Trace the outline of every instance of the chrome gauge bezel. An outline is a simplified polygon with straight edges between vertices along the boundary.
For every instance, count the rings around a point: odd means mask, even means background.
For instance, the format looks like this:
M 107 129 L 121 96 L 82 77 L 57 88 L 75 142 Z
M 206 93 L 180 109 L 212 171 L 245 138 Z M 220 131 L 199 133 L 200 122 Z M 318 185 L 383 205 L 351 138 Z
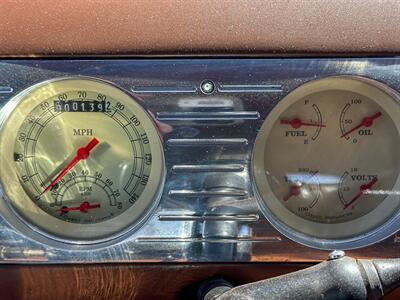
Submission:
M 387 95 L 386 104 L 390 99 L 393 105 L 396 105 L 397 116 L 399 116 L 400 108 L 400 97 L 395 91 L 383 84 L 373 80 L 364 77 L 345 75 L 343 76 L 333 76 L 308 82 L 294 90 L 281 100 L 273 109 L 264 121 L 258 134 L 253 148 L 251 165 L 252 183 L 254 193 L 261 210 L 270 223 L 280 232 L 289 238 L 304 245 L 320 249 L 339 249 L 344 250 L 358 248 L 373 244 L 384 239 L 399 230 L 400 226 L 400 217 L 398 199 L 393 201 L 393 209 L 398 209 L 392 216 L 383 223 L 375 225 L 351 237 L 340 237 L 340 233 L 335 236 L 321 237 L 311 234 L 314 229 L 321 234 L 329 226 L 337 227 L 338 232 L 347 226 L 357 226 L 361 228 L 363 218 L 371 218 L 375 214 L 379 213 L 379 209 L 383 209 L 381 204 L 372 211 L 361 218 L 337 224 L 322 224 L 304 219 L 290 211 L 276 198 L 269 187 L 265 173 L 264 166 L 264 153 L 266 146 L 266 140 L 272 127 L 280 115 L 288 107 L 293 104 L 299 99 L 310 93 L 321 91 L 325 89 L 343 89 L 343 83 L 356 85 L 361 82 L 370 86 L 371 90 L 365 91 L 366 95 L 374 90 Z M 399 174 L 393 189 L 400 189 L 400 174 Z M 396 128 L 400 133 L 400 121 L 395 121 Z M 389 115 L 393 118 L 395 112 L 389 111 Z M 388 202 L 388 197 L 394 198 L 396 195 L 390 195 L 384 200 Z M 302 231 L 294 228 L 307 228 Z M 390 110 L 390 107 L 385 107 L 385 110 Z M 321 84 L 315 86 L 316 81 Z
M 160 167 L 156 170 L 152 168 L 149 181 L 139 199 L 143 197 L 147 199 L 141 211 L 133 221 L 134 210 L 138 208 L 134 204 L 120 215 L 105 221 L 93 224 L 80 224 L 65 222 L 47 214 L 35 205 L 21 187 L 17 199 L 7 194 L 2 178 L 0 178 L 0 214 L 15 228 L 28 237 L 56 248 L 79 249 L 91 249 L 104 247 L 118 242 L 137 231 L 155 211 L 160 201 L 166 174 L 163 146 L 158 128 L 152 117 L 145 109 L 141 103 L 130 94 L 111 82 L 96 78 L 83 76 L 70 76 L 43 81 L 23 91 L 12 98 L 2 110 L 0 117 L 0 133 L 3 139 L 7 130 L 7 141 L 15 140 L 17 129 L 12 133 L 8 130 L 11 125 L 8 123 L 15 109 L 22 101 L 31 100 L 31 96 L 43 94 L 55 95 L 65 91 L 71 91 L 84 88 L 91 90 L 106 89 L 108 94 L 115 99 L 122 99 L 126 101 L 130 101 L 139 117 L 146 127 L 146 132 L 151 143 L 151 151 L 153 158 L 153 163 Z M 35 224 L 20 213 L 15 206 L 16 201 L 21 204 L 28 203 L 27 209 L 35 210 L 35 214 L 44 218 L 41 220 Z M 60 232 L 64 230 L 72 230 L 76 232 L 81 225 L 85 227 L 84 234 L 78 234 L 74 237 L 65 237 Z M 44 229 L 43 223 L 47 221 L 52 222 L 59 228 L 50 233 Z M 11 166 L 7 169 L 0 172 L 12 173 Z M 95 232 L 95 238 L 90 238 L 91 232 Z M 19 129 L 20 124 L 12 125 Z M 2 157 L 6 156 L 2 148 Z M 56 234 L 58 229 L 61 235 Z

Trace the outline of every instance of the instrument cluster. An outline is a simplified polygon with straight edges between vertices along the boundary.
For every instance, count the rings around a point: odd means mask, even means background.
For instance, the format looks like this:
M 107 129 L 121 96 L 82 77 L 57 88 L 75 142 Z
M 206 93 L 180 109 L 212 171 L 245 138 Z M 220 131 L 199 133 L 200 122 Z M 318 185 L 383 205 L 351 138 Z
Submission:
M 393 71 L 399 63 L 396 59 L 250 59 L 144 60 L 4 61 L 0 63 L 0 150 L 0 213 L 2 220 L 2 259 L 14 261 L 27 254 L 26 249 L 41 249 L 46 260 L 57 261 L 183 261 L 268 261 L 284 253 L 290 260 L 309 260 L 323 252 L 317 249 L 354 249 L 375 244 L 386 238 L 388 251 L 382 257 L 398 252 L 395 235 L 400 226 L 400 155 L 400 100 L 398 92 L 400 81 Z M 300 254 L 286 253 L 291 246 L 300 250 Z

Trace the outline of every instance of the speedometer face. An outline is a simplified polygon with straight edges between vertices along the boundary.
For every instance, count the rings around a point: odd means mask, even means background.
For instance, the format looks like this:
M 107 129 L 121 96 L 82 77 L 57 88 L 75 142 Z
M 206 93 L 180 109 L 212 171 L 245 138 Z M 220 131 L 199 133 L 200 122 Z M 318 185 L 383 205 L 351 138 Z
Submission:
M 396 95 L 379 83 L 354 77 L 333 77 L 308 83 L 292 92 L 277 105 L 264 123 L 257 138 L 253 156 L 253 172 L 261 206 L 272 223 L 292 238 L 299 240 L 299 236 L 303 235 L 318 239 L 342 240 L 364 235 L 382 225 L 398 212 L 400 202 L 397 193 L 400 168 L 400 148 L 399 129 L 400 111 Z
M 155 126 L 145 111 L 128 95 L 121 90 L 107 83 L 91 79 L 79 79 L 69 78 L 44 83 L 34 87 L 17 97 L 2 129 L 0 142 L 3 153 L 1 160 L 1 178 L 3 188 L 13 207 L 22 218 L 40 230 L 62 240 L 94 241 L 107 238 L 138 226 L 156 205 L 163 178 L 163 159 L 161 143 Z

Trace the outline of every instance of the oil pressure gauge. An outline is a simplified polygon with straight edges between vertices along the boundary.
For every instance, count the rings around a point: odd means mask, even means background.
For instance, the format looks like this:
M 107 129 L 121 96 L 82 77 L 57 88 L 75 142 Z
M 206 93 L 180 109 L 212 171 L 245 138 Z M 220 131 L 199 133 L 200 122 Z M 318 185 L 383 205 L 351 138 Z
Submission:
M 112 239 L 140 226 L 157 205 L 160 191 L 163 183 L 164 163 L 161 141 L 156 127 L 149 116 L 136 100 L 120 89 L 106 82 L 88 78 L 65 78 L 41 83 L 17 95 L 3 110 L 3 122 L 0 133 L 0 146 L 2 153 L 0 160 L 0 180 L 3 193 L 2 210 L 11 222 L 29 235 L 31 231 L 38 232 L 48 238 L 69 243 L 92 244 Z
M 283 99 L 270 113 L 261 128 L 255 144 L 252 165 L 256 191 L 260 205 L 269 220 L 280 230 L 291 238 L 311 246 L 323 248 L 355 248 L 373 242 L 399 229 L 399 223 L 393 223 L 399 211 L 400 199 L 397 192 L 399 188 L 400 156 L 400 113 L 399 98 L 395 92 L 382 84 L 372 80 L 358 77 L 343 76 L 323 79 L 311 82 L 299 87 Z

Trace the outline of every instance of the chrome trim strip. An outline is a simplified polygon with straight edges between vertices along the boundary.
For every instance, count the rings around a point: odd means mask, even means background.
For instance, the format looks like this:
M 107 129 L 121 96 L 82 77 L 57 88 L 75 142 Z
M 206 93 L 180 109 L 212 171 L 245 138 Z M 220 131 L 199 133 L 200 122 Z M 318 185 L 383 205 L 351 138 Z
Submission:
M 256 111 L 236 111 L 232 112 L 158 112 L 156 115 L 157 119 L 161 121 L 179 121 L 183 120 L 200 121 L 206 121 L 211 120 L 215 121 L 238 120 L 258 120 L 260 117 L 260 113 Z
M 218 86 L 218 91 L 222 93 L 256 93 L 254 92 L 260 93 L 264 92 L 269 93 L 279 93 L 283 91 L 282 86 L 283 85 L 263 84 L 254 84 L 256 85 L 248 84 L 238 84 L 234 85 L 228 84 L 223 84 Z
M 259 220 L 259 215 L 257 214 L 239 215 L 184 215 L 186 214 L 178 215 L 167 214 L 163 215 L 158 215 L 158 219 L 161 221 L 232 221 L 251 222 L 255 222 Z
M 221 190 L 211 190 L 213 191 L 207 190 L 198 191 L 192 190 L 170 190 L 167 194 L 171 197 L 225 197 L 248 197 L 248 192 L 244 190 L 230 190 L 225 189 Z
M 132 92 L 137 93 L 195 93 L 197 90 L 197 88 L 192 86 L 133 86 L 131 89 Z
M 234 238 L 230 237 L 219 237 L 213 238 L 209 237 L 205 238 L 201 237 L 195 238 L 197 237 L 186 237 L 182 238 L 176 237 L 163 237 L 139 237 L 135 239 L 136 242 L 143 243 L 153 243 L 174 242 L 183 243 L 190 242 L 199 242 L 222 243 L 229 243 L 250 242 L 254 242 L 258 243 L 263 242 L 280 242 L 282 241 L 281 237 L 277 236 L 257 237 L 238 237 Z
M 245 169 L 243 165 L 235 164 L 214 164 L 212 165 L 176 165 L 172 166 L 171 171 L 175 173 L 186 173 L 211 172 L 241 172 Z
M 172 146 L 213 146 L 211 145 L 226 146 L 247 145 L 249 141 L 245 138 L 206 138 L 204 139 L 170 139 L 167 141 L 167 145 Z
M 9 94 L 14 92 L 12 91 L 14 91 L 12 87 L 6 86 L 0 86 L 0 94 Z

